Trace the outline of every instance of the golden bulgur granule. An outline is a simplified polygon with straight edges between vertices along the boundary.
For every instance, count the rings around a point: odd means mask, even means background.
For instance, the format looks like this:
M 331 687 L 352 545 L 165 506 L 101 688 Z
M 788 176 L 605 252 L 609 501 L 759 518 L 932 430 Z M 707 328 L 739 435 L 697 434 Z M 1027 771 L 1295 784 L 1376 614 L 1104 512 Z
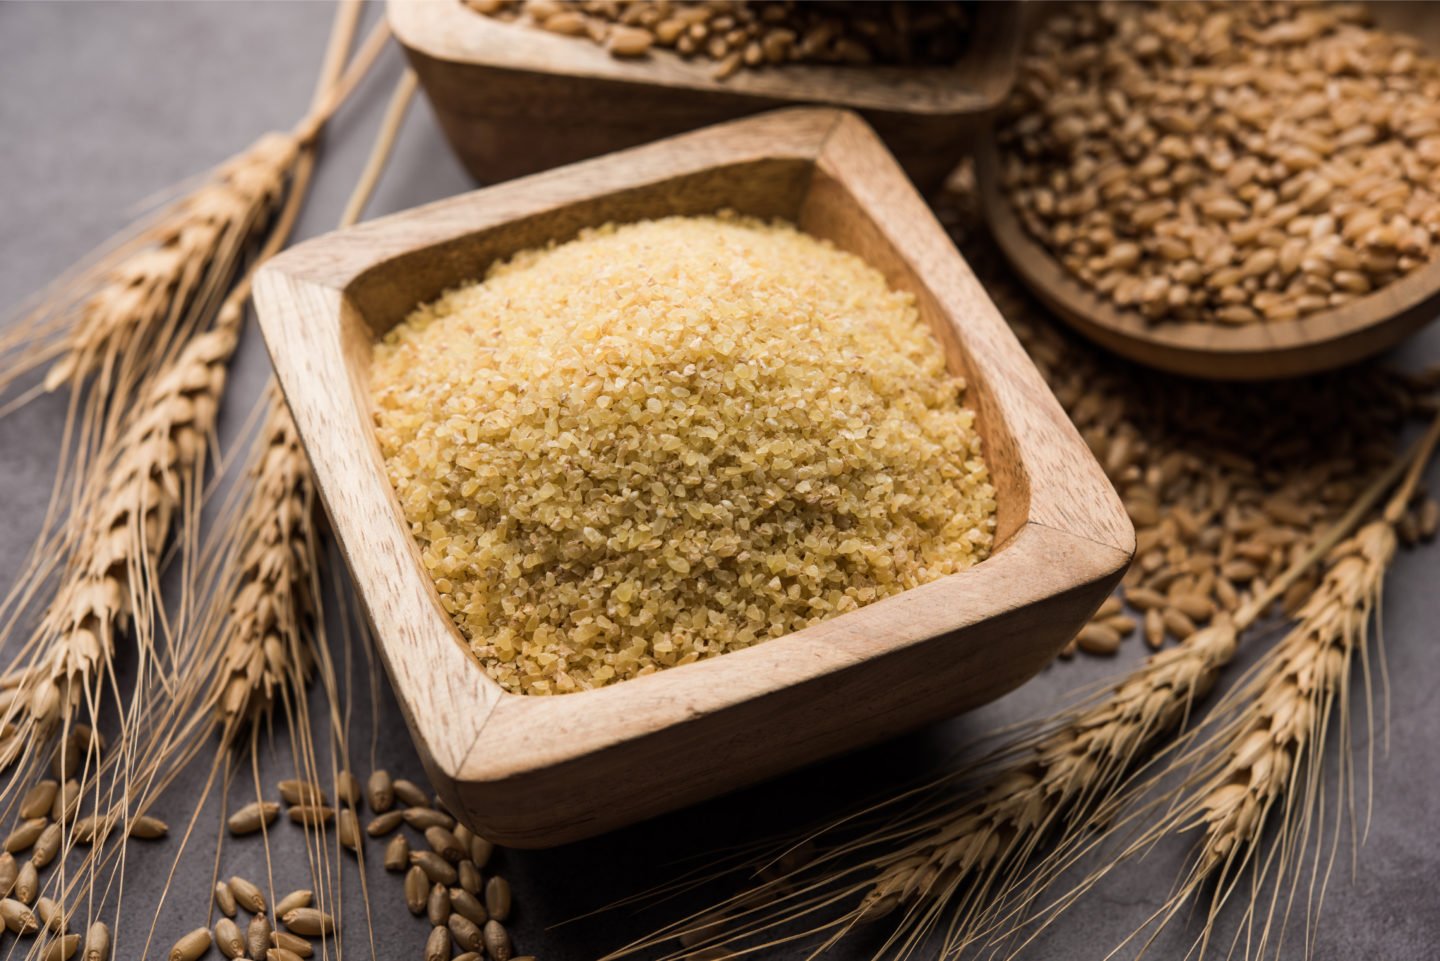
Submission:
M 940 346 L 919 318 L 911 295 L 890 290 L 876 269 L 790 226 L 724 216 L 671 218 L 588 230 L 571 242 L 522 253 L 411 314 L 376 346 L 372 374 L 376 431 L 391 480 L 446 608 L 494 679 L 511 691 L 541 694 L 584 690 L 753 645 L 970 566 L 987 555 L 993 540 L 995 502 L 971 412 L 960 404 L 964 383 L 947 373 Z

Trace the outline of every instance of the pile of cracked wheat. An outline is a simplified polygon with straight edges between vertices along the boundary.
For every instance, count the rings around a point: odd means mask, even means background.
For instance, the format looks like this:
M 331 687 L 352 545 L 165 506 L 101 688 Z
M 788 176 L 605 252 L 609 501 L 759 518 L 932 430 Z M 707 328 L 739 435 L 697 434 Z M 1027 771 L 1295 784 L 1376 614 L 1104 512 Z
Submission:
M 724 216 L 671 218 L 589 230 L 568 243 L 524 252 L 412 314 L 377 345 L 371 374 L 376 430 L 391 481 L 444 605 L 492 676 L 511 691 L 540 694 L 582 690 L 750 646 L 971 566 L 992 546 L 995 502 L 971 411 L 960 404 L 964 385 L 947 371 L 941 349 L 906 293 L 896 292 L 866 263 L 790 226 Z
M 1048 19 L 1032 38 L 1004 119 L 998 129 L 1003 186 L 1025 228 L 1083 285 L 1155 322 L 1210 322 L 1229 325 L 1287 321 L 1335 308 L 1399 279 L 1433 257 L 1440 234 L 1440 61 L 1424 56 L 1415 38 L 1371 27 L 1363 5 L 1279 2 L 1079 3 Z

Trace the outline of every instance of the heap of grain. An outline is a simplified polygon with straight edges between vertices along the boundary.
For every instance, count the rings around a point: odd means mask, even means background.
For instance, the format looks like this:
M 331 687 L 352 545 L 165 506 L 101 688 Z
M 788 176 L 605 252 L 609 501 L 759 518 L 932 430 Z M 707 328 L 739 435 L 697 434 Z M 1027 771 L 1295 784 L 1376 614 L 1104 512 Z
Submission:
M 971 11 L 960 2 L 815 2 L 797 3 L 792 0 L 583 0 L 577 3 L 558 0 L 465 0 L 470 8 L 489 16 L 530 25 L 553 33 L 589 39 L 619 58 L 645 57 L 653 49 L 668 49 L 686 58 L 707 58 L 717 64 L 716 77 L 723 79 L 742 69 L 798 63 L 857 65 L 876 63 L 908 65 L 951 65 L 962 55 L 968 37 Z
M 377 345 L 372 372 L 376 431 L 393 485 L 444 605 L 492 676 L 513 692 L 560 693 L 586 689 L 753 645 L 967 567 L 985 557 L 992 544 L 994 500 L 973 419 L 910 295 L 890 290 L 880 274 L 855 257 L 787 226 L 723 216 L 658 220 L 590 230 L 569 243 L 527 251 L 415 312 Z
M 1155 321 L 1198 321 L 1235 325 L 1292 320 L 1344 304 L 1405 275 L 1432 257 L 1440 230 L 1440 62 L 1420 54 L 1415 39 L 1369 27 L 1362 6 L 1300 3 L 1109 3 L 1076 5 L 1049 19 L 1032 41 L 1000 136 L 1003 184 L 1025 226 L 1077 279 L 1116 303 Z
M 976 194 L 968 169 L 938 211 L 959 247 L 1121 495 L 1136 529 L 1136 558 L 1116 595 L 1108 599 L 1068 650 L 1110 656 L 1140 626 L 1150 647 L 1185 638 L 1260 592 L 1346 513 L 1362 490 L 1392 464 L 1408 422 L 1431 417 L 1440 398 L 1440 367 L 1412 376 L 1373 363 L 1301 379 L 1245 385 L 1182 379 L 1139 367 L 1081 341 L 1028 294 L 981 225 Z M 1440 502 L 1421 494 L 1398 526 L 1402 541 L 1432 540 L 1440 530 Z M 1288 590 L 1281 607 L 1292 616 L 1315 593 L 1320 574 L 1314 571 Z

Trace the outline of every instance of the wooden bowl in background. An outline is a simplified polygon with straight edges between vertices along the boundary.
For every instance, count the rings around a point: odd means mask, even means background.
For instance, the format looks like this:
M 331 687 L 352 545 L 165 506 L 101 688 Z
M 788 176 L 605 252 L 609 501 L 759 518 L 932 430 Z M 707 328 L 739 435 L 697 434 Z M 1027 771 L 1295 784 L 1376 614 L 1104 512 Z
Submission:
M 1432 260 L 1393 283 L 1335 309 L 1291 321 L 1230 326 L 1218 323 L 1150 321 L 1137 311 L 1121 308 L 1079 281 L 1025 229 L 1000 185 L 998 152 L 992 137 L 981 140 L 975 159 L 979 197 L 986 224 L 1011 267 L 1031 292 L 1053 312 L 1093 342 L 1139 363 L 1170 372 L 1212 379 L 1257 380 L 1297 376 L 1345 366 L 1386 350 L 1440 316 L 1440 260 Z
M 441 799 L 464 823 L 499 843 L 524 847 L 570 841 L 666 811 L 977 706 L 1018 686 L 1051 659 L 1107 596 L 1133 555 L 1134 530 L 1105 475 L 945 233 L 873 132 L 851 112 L 798 108 L 743 120 L 442 201 L 309 241 L 278 256 L 257 277 L 256 298 L 266 341 L 415 743 Z M 748 649 L 590 691 L 547 698 L 506 693 L 486 675 L 443 610 L 389 482 L 373 431 L 367 380 L 372 342 L 416 307 L 519 250 L 573 237 L 583 227 L 666 215 L 711 213 L 721 208 L 788 220 L 875 265 L 894 287 L 911 291 L 957 373 L 964 374 L 998 495 L 997 550 L 975 567 Z
M 986 223 L 1010 265 L 1025 284 L 1054 313 L 1091 340 L 1138 363 L 1179 374 L 1216 379 L 1258 380 L 1297 376 L 1345 366 L 1384 351 L 1440 316 L 1440 259 L 1429 262 L 1395 282 L 1340 307 L 1292 321 L 1229 326 L 1217 323 L 1150 322 L 1138 311 L 1123 309 L 1080 282 L 1024 228 L 1001 186 L 999 149 L 988 125 L 977 141 L 975 158 L 978 193 Z M 1380 2 L 1367 4 L 1380 26 L 1417 36 L 1430 54 L 1440 56 L 1440 17 L 1429 3 Z M 1043 19 L 1045 4 L 1034 4 L 1028 16 Z
M 478 182 L 494 183 L 778 107 L 811 103 L 857 110 L 871 123 L 922 190 L 937 187 L 971 148 L 979 118 L 1002 102 L 1013 80 L 1019 36 L 1019 3 L 982 3 L 975 6 L 975 33 L 969 54 L 955 67 L 916 68 L 877 66 L 845 67 L 791 65 L 739 72 L 722 82 L 714 78 L 715 63 L 701 57 L 689 61 L 659 48 L 641 60 L 619 60 L 586 39 L 556 35 L 531 26 L 500 21 L 472 11 L 457 0 L 389 0 L 387 15 L 455 152 Z

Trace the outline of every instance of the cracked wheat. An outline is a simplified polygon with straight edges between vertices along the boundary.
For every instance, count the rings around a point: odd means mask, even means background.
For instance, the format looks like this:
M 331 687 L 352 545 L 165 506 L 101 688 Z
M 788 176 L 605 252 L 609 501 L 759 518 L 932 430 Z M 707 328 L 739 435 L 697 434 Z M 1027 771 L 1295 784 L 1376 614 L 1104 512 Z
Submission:
M 942 351 L 906 293 L 895 291 L 866 263 L 788 225 L 725 216 L 672 218 L 587 230 L 568 243 L 523 252 L 411 314 L 377 345 L 371 370 L 376 430 L 388 473 L 442 603 L 492 677 L 510 691 L 549 695 L 592 688 L 754 645 L 968 567 L 987 556 L 993 541 L 995 499 L 962 381 L 947 372 Z

